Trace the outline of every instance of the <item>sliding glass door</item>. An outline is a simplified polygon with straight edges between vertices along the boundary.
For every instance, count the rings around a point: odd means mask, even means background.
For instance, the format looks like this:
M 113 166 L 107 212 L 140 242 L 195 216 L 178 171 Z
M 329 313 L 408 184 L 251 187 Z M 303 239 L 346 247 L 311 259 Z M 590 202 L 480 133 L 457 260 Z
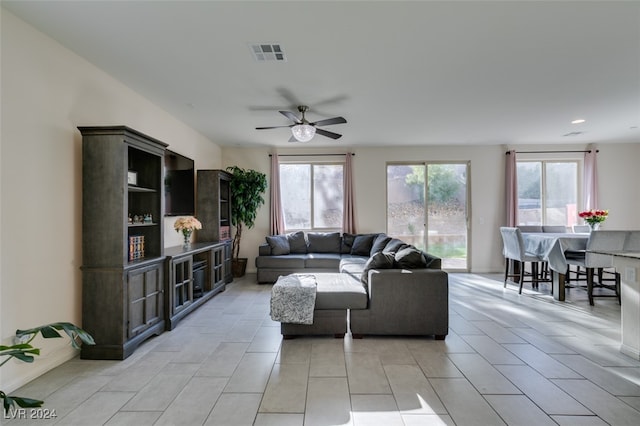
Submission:
M 451 270 L 468 270 L 468 170 L 469 164 L 465 163 L 433 163 L 391 164 L 387 166 L 387 233 L 443 259 L 443 268 Z

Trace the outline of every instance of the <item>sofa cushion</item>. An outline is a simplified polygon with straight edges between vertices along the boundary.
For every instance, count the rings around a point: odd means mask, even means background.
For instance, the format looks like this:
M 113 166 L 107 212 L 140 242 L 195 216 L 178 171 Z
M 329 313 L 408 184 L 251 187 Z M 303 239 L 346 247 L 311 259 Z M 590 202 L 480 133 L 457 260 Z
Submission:
M 395 255 L 392 253 L 376 252 L 365 264 L 362 273 L 361 277 L 361 281 L 366 284 L 368 281 L 369 270 L 374 269 L 393 269 L 395 265 Z
M 341 259 L 340 266 L 348 264 L 358 264 L 364 266 L 365 263 L 369 260 L 370 256 L 366 256 L 352 255 L 348 254 L 346 255 L 342 254 Z
M 395 260 L 397 263 L 398 267 L 405 269 L 412 269 L 425 268 L 427 267 L 427 263 L 422 251 L 414 247 L 408 247 L 403 249 L 402 249 L 395 254 Z
M 404 242 L 396 238 L 393 238 L 388 241 L 386 245 L 382 251 L 385 252 L 390 253 L 394 253 L 408 246 L 409 245 Z
M 360 280 L 365 263 L 367 262 L 369 258 L 364 256 L 343 255 L 342 259 L 339 266 L 339 272 L 350 275 L 359 281 Z
M 376 253 L 378 252 L 382 252 L 385 247 L 387 244 L 391 239 L 392 238 L 383 233 L 377 235 L 373 242 L 370 252 L 370 256 L 372 256 Z
M 342 236 L 341 249 L 341 253 L 344 254 L 350 254 L 354 240 L 356 236 L 356 234 L 344 233 Z
M 377 234 L 359 234 L 355 236 L 351 251 L 352 256 L 353 255 L 370 256 L 371 249 L 375 238 L 376 238 Z
M 340 254 L 334 253 L 308 253 L 305 262 L 305 269 L 330 269 L 334 271 L 339 270 L 339 266 L 341 259 Z
M 285 235 L 274 235 L 272 236 L 267 236 L 266 240 L 269 245 L 271 249 L 271 255 L 288 255 L 290 252 L 290 248 L 287 236 Z
M 339 254 L 341 251 L 341 238 L 340 233 L 336 232 L 332 233 L 317 233 L 307 233 L 307 239 L 308 243 L 307 248 L 307 253 L 332 253 Z
M 258 256 L 256 259 L 256 267 L 261 268 L 293 269 L 304 269 L 307 256 L 306 254 L 290 254 L 285 256 Z
M 360 281 L 346 274 L 334 273 L 325 273 L 316 275 L 317 290 L 316 295 L 315 310 L 336 309 L 367 309 L 368 299 L 367 291 Z
M 300 254 L 307 253 L 307 245 L 304 233 L 303 231 L 298 231 L 298 232 L 287 234 L 287 238 L 289 243 L 290 249 L 290 253 Z

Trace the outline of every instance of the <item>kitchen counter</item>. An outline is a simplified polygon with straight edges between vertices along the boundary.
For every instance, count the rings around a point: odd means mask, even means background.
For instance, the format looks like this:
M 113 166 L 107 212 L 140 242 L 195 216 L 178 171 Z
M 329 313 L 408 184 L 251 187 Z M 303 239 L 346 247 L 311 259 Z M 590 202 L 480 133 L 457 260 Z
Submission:
M 621 332 L 622 340 L 620 350 L 622 353 L 635 359 L 640 361 L 640 286 L 638 276 L 640 268 L 640 252 L 606 252 L 594 251 L 592 252 L 605 256 L 613 256 L 613 265 L 620 274 L 621 280 Z

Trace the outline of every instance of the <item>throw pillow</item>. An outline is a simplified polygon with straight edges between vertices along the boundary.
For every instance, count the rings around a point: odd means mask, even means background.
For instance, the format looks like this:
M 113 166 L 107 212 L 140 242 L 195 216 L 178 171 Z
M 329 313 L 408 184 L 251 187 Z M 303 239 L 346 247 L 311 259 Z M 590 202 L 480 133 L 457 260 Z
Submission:
M 377 236 L 374 240 L 370 253 L 371 256 L 376 253 L 378 252 L 382 252 L 385 247 L 387 244 L 391 239 L 392 238 L 383 233 L 382 233 L 377 235 Z
M 377 252 L 369 258 L 364 267 L 363 272 L 361 276 L 361 281 L 366 284 L 368 283 L 368 277 L 370 269 L 393 269 L 395 265 L 395 258 L 393 254 L 389 253 Z
M 382 251 L 385 252 L 393 252 L 393 253 L 397 252 L 408 245 L 401 240 L 394 238 L 392 238 L 386 245 Z
M 266 240 L 269 245 L 271 249 L 271 255 L 286 255 L 290 254 L 290 249 L 289 242 L 286 235 L 275 235 L 271 236 L 267 236 Z
M 431 255 L 427 253 L 423 253 L 426 263 L 426 267 L 429 268 L 437 269 L 441 269 L 441 259 L 438 257 Z
M 351 253 L 352 255 L 371 256 L 371 249 L 374 240 L 377 234 L 358 234 L 355 238 L 352 246 Z
M 411 269 L 426 268 L 427 264 L 422 252 L 414 247 L 408 247 L 398 251 L 395 255 L 395 259 L 399 267 L 405 269 Z
M 298 232 L 287 234 L 287 238 L 289 243 L 290 249 L 290 253 L 295 254 L 307 254 L 307 245 L 304 233 L 303 231 L 298 231 Z
M 344 233 L 342 237 L 342 241 L 341 252 L 343 254 L 350 254 L 351 252 L 353 243 L 356 236 L 355 234 L 345 233 Z
M 341 242 L 340 233 L 336 232 L 332 233 L 307 233 L 308 247 L 308 253 L 341 253 Z

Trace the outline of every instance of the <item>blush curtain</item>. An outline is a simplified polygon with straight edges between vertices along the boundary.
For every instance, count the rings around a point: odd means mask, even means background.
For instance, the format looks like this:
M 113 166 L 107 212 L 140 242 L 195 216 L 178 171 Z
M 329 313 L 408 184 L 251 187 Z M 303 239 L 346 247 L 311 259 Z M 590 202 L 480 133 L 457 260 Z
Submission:
M 343 186 L 343 233 L 350 233 L 355 234 L 356 232 L 353 185 L 353 180 L 352 159 L 353 155 L 350 152 L 346 154 L 345 160 Z
M 598 189 L 597 163 L 596 159 L 597 153 L 597 149 L 588 149 L 584 155 L 583 187 L 584 209 L 587 210 L 599 208 L 598 203 Z
M 276 235 L 283 234 L 285 230 L 284 217 L 282 210 L 280 187 L 279 166 L 279 160 L 278 155 L 274 153 L 271 156 L 271 174 L 270 197 L 270 235 Z
M 511 227 L 515 227 L 518 223 L 518 199 L 517 176 L 516 150 L 511 150 L 506 153 L 505 187 L 506 205 L 506 226 Z

